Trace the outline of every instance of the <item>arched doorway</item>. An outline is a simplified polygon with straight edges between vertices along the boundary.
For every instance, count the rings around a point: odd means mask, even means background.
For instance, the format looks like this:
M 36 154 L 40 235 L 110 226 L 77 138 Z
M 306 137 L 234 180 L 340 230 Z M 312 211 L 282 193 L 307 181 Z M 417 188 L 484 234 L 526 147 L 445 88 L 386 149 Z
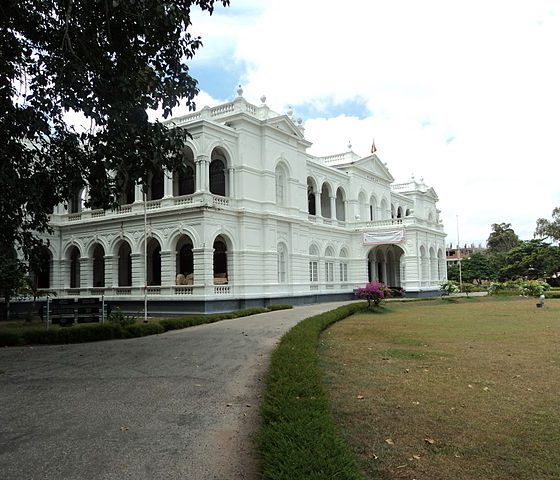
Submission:
M 101 244 L 97 244 L 93 250 L 93 262 L 92 266 L 93 270 L 93 287 L 100 288 L 105 287 L 105 252 L 103 247 Z
M 225 240 L 221 235 L 215 238 L 213 245 L 214 252 L 213 255 L 213 270 L 214 284 L 220 285 L 221 284 L 227 284 L 229 280 L 228 279 L 228 260 L 227 245 Z
M 69 282 L 70 288 L 80 288 L 80 260 L 81 256 L 80 251 L 77 246 L 72 246 L 68 254 L 70 263 L 70 269 Z
M 161 247 L 157 239 L 153 238 L 149 238 L 147 246 L 147 285 L 152 286 L 161 286 Z
M 118 250 L 118 286 L 132 286 L 132 268 L 131 249 L 130 245 L 127 241 L 123 240 L 120 244 Z
M 379 245 L 371 249 L 368 253 L 368 282 L 379 282 L 391 287 L 401 287 L 402 280 L 401 275 L 401 258 L 404 253 L 401 247 L 394 245 Z
M 177 243 L 176 250 L 176 283 L 179 284 L 192 285 L 194 282 L 194 268 L 193 245 L 191 238 L 186 235 L 181 235 Z

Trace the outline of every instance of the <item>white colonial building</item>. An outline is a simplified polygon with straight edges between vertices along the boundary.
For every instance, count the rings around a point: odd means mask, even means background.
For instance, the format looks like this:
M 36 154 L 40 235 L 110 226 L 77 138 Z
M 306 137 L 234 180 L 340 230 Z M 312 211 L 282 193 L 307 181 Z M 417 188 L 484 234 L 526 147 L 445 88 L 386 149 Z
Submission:
M 174 124 L 186 127 L 192 136 L 184 153 L 186 169 L 180 173 L 167 172 L 152 179 L 146 203 L 139 187 L 123 194 L 120 209 L 113 211 L 84 209 L 85 190 L 53 212 L 49 270 L 39 274 L 39 286 L 56 290 L 59 296 L 101 296 L 133 310 L 142 302 L 146 288 L 150 312 L 208 311 L 283 302 L 296 303 L 350 297 L 354 289 L 374 280 L 405 288 L 408 296 L 426 295 L 439 291 L 439 283 L 446 277 L 445 236 L 439 215 L 437 194 L 420 180 L 397 184 L 385 165 L 375 153 L 362 158 L 351 151 L 321 158 L 306 153 L 311 144 L 303 135 L 302 121 L 270 111 L 263 98 L 260 107 L 245 101 L 241 89 L 235 101 L 173 119 Z

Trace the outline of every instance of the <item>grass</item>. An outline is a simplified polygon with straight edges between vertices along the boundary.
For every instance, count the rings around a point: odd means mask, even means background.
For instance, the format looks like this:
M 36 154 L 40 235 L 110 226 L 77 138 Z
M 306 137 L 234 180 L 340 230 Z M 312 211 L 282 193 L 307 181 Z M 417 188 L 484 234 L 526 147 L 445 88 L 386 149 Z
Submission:
M 284 335 L 271 357 L 271 363 L 266 382 L 266 389 L 262 406 L 263 425 L 258 436 L 258 448 L 261 461 L 261 478 L 268 480 L 293 480 L 297 479 L 318 480 L 333 479 L 358 480 L 362 478 L 346 445 L 337 434 L 330 412 L 330 406 L 321 378 L 317 348 L 320 332 L 333 323 L 365 308 L 362 302 L 352 304 L 306 319 Z
M 324 378 L 339 431 L 351 447 L 367 479 L 543 480 L 560 478 L 560 413 L 558 395 L 560 389 L 560 300 L 547 300 L 545 309 L 536 309 L 535 299 L 509 298 L 484 298 L 450 303 L 439 300 L 417 303 L 388 304 L 385 315 L 357 314 L 331 327 L 321 338 L 321 355 Z

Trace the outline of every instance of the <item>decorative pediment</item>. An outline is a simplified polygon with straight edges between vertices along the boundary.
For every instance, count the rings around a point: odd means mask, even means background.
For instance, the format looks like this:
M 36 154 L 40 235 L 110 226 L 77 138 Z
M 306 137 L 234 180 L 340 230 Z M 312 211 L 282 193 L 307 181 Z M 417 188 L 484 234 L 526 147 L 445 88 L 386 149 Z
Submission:
M 283 115 L 265 121 L 265 124 L 273 128 L 275 128 L 289 135 L 294 136 L 300 139 L 304 139 L 303 133 L 293 122 L 287 115 Z
M 358 167 L 389 183 L 393 183 L 395 180 L 389 171 L 386 165 L 374 154 L 372 154 L 357 161 L 353 162 L 354 166 Z

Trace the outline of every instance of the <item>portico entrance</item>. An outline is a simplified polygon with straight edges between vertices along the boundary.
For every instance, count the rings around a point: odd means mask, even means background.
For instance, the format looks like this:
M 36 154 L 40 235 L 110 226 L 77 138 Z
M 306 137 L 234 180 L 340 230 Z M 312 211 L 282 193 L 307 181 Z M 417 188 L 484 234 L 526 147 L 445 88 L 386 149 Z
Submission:
M 368 282 L 380 282 L 391 287 L 401 287 L 401 283 L 404 279 L 401 267 L 401 258 L 404 252 L 399 246 L 393 245 L 380 245 L 372 248 L 368 253 L 367 262 L 368 260 Z

